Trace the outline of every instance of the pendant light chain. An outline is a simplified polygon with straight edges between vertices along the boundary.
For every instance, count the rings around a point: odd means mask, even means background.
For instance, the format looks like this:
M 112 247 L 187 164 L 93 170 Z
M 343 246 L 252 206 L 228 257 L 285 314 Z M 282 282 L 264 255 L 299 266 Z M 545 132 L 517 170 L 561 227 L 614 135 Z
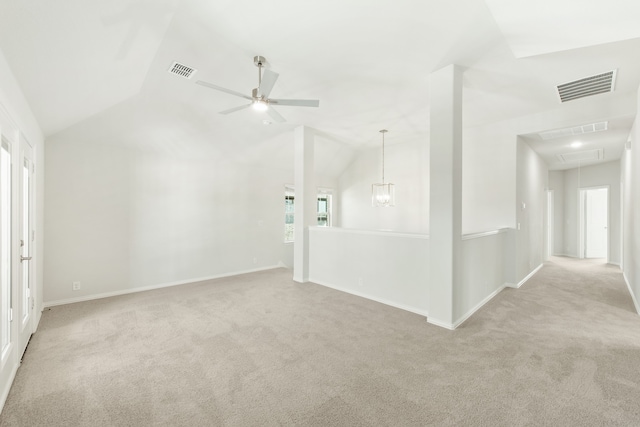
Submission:
M 384 178 L 385 160 L 385 143 L 384 136 L 386 132 L 389 132 L 385 129 L 379 131 L 382 133 L 382 184 L 384 184 Z
M 384 185 L 384 178 L 385 160 L 385 150 L 384 137 L 384 133 L 382 133 L 382 182 Z

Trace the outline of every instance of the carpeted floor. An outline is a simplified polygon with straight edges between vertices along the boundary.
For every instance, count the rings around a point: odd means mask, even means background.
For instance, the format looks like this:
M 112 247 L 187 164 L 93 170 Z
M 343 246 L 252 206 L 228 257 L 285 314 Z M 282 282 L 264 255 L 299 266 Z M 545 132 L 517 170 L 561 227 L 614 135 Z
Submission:
M 316 285 L 293 283 L 290 271 L 282 269 L 52 308 L 44 312 L 38 332 L 33 337 L 0 419 L 0 426 L 224 426 L 316 425 L 333 426 L 427 426 L 640 426 L 640 321 L 618 268 L 593 261 L 554 258 L 520 289 L 505 289 L 454 332 L 427 324 L 423 317 Z

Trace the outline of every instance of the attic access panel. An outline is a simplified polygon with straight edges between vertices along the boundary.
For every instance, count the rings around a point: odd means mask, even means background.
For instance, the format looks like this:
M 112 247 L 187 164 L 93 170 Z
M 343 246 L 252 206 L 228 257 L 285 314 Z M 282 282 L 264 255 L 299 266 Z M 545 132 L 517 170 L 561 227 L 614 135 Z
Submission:
M 556 158 L 562 163 L 573 163 L 584 162 L 589 161 L 600 160 L 604 159 L 604 154 L 602 148 L 599 149 L 587 150 L 575 152 L 570 152 L 556 155 Z
M 603 121 L 605 122 L 601 122 L 566 128 L 542 132 L 538 134 L 543 140 L 547 140 L 570 136 L 573 136 L 596 132 L 605 131 L 608 129 L 608 121 Z

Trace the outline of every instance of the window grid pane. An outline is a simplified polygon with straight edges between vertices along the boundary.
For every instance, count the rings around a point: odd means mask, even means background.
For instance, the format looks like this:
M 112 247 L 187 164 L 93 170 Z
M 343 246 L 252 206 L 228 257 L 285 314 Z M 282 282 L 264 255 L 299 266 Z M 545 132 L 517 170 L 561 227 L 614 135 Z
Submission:
M 285 218 L 284 243 L 294 242 L 294 218 L 295 204 L 294 189 L 287 186 L 285 189 Z M 317 226 L 331 226 L 331 201 L 332 195 L 323 191 L 321 194 L 317 194 Z

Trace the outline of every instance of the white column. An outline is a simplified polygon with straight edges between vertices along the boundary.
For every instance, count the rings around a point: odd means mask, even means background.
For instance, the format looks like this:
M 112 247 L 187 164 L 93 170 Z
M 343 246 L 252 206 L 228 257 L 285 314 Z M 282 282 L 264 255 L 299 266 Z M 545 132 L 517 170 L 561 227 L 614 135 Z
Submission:
M 462 247 L 461 234 L 462 176 L 462 73 L 456 65 L 450 65 L 431 74 L 430 79 L 430 217 L 429 222 L 430 244 L 430 261 L 428 313 L 428 322 L 451 329 L 453 329 L 456 318 L 454 303 L 455 291 L 461 277 L 461 251 Z
M 295 183 L 294 226 L 294 264 L 293 277 L 294 281 L 302 283 L 309 281 L 309 225 L 316 225 L 317 207 L 317 194 L 314 172 L 314 137 L 311 129 L 304 126 L 300 126 L 294 130 L 295 148 Z

